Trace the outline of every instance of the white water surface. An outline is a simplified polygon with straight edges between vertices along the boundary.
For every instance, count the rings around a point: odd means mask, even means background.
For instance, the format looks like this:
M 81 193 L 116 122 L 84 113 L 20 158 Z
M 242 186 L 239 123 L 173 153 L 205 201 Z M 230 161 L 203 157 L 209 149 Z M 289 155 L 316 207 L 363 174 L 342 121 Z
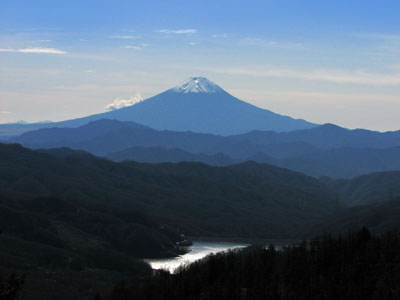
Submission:
M 249 245 L 244 244 L 228 243 L 220 242 L 193 242 L 193 245 L 189 247 L 190 252 L 180 256 L 171 258 L 157 259 L 148 259 L 144 261 L 148 262 L 153 269 L 165 269 L 173 273 L 178 267 L 182 265 L 189 264 L 203 258 L 212 253 L 216 253 L 226 251 L 232 249 L 243 248 Z

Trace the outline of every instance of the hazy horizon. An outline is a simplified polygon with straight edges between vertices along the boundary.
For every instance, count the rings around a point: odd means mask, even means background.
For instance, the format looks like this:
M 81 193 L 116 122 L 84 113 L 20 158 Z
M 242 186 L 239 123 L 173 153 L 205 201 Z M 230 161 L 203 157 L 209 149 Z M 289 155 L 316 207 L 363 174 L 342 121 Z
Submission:
M 349 128 L 362 128 L 383 131 L 400 129 L 398 119 L 400 107 L 400 4 L 396 1 L 336 1 L 332 4 L 318 1 L 284 2 L 256 1 L 246 6 L 240 1 L 203 1 L 199 4 L 181 1 L 157 2 L 119 1 L 115 3 L 99 3 L 94 1 L 55 3 L 51 1 L 5 1 L 0 3 L 0 123 L 20 121 L 34 122 L 46 120 L 59 121 L 105 112 L 114 103 L 132 103 L 139 99 L 148 98 L 173 87 L 191 76 L 205 76 L 237 98 L 277 113 L 319 124 L 332 123 Z

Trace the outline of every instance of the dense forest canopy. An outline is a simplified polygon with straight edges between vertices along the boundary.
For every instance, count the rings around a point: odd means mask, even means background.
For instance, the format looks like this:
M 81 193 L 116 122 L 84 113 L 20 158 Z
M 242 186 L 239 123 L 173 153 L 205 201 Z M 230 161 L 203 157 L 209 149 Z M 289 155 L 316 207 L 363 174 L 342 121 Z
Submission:
M 106 299 L 164 300 L 197 299 L 241 300 L 245 299 L 290 300 L 312 300 L 322 299 L 335 300 L 374 299 L 379 300 L 400 299 L 400 232 L 387 233 L 381 236 L 374 236 L 365 228 L 360 231 L 343 236 L 326 235 L 295 246 L 287 247 L 280 251 L 271 246 L 267 248 L 254 246 L 243 250 L 211 255 L 202 260 L 181 268 L 175 275 L 161 270 L 152 278 L 142 283 L 128 286 L 123 284 L 116 285 L 112 293 Z

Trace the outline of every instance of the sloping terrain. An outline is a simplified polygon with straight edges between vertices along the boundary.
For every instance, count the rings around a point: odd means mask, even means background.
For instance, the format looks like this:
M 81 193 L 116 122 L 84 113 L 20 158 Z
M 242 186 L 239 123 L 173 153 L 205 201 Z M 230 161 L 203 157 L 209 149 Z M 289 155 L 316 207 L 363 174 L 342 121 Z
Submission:
M 391 172 L 381 172 L 364 175 L 348 180 L 342 179 L 334 180 L 327 178 L 323 178 L 322 181 L 328 185 L 332 190 L 338 193 L 340 197 L 346 204 L 350 206 L 363 205 L 391 200 L 400 195 L 400 171 L 393 171 Z
M 58 197 L 69 200 L 81 200 L 93 204 L 99 204 L 122 208 L 138 214 L 144 213 L 157 218 L 157 222 L 180 228 L 190 235 L 202 234 L 248 236 L 283 236 L 290 235 L 291 230 L 300 224 L 322 216 L 336 209 L 338 204 L 334 195 L 317 180 L 299 173 L 267 165 L 248 163 L 226 167 L 212 167 L 198 163 L 163 164 L 156 165 L 133 163 L 115 163 L 80 152 L 69 155 L 62 150 L 63 155 L 58 155 L 36 152 L 17 145 L 1 145 L 0 188 L 47 197 Z
M 353 207 L 334 214 L 322 221 L 316 223 L 302 232 L 303 237 L 310 238 L 326 233 L 341 234 L 351 231 L 356 231 L 363 227 L 367 228 L 372 232 L 376 234 L 383 234 L 390 231 L 398 231 L 400 227 L 400 197 L 392 200 L 368 205 Z
M 27 149 L 15 144 L 5 145 L 0 143 L 0 226 L 3 230 L 0 240 L 0 273 L 8 273 L 12 271 L 28 273 L 28 278 L 23 291 L 28 295 L 35 295 L 41 299 L 82 299 L 93 298 L 95 290 L 102 292 L 110 288 L 113 282 L 124 280 L 134 281 L 150 274 L 150 268 L 137 258 L 175 255 L 184 250 L 178 244 L 184 240 L 184 235 L 219 237 L 276 238 L 292 237 L 298 228 L 338 210 L 340 206 L 334 194 L 316 179 L 294 172 L 263 164 L 247 163 L 225 167 L 213 167 L 198 163 L 160 164 L 116 163 L 93 156 L 85 152 L 66 149 L 52 149 L 41 152 Z

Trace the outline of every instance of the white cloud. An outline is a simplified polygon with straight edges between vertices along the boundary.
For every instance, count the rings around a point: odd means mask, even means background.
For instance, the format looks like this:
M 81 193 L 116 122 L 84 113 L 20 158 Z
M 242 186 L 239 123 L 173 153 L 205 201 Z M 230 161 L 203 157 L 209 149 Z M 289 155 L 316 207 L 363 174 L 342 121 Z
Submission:
M 149 47 L 152 45 L 147 43 L 146 43 L 142 43 L 139 45 L 130 45 L 124 46 L 124 48 L 129 49 L 139 50 L 143 50 L 143 48 Z
M 190 42 L 189 44 L 193 46 L 196 46 L 200 44 L 200 42 Z
M 130 35 L 114 35 L 116 36 L 112 36 L 109 38 L 118 39 L 137 39 L 138 37 Z
M 279 42 L 270 40 L 266 40 L 261 38 L 256 38 L 249 37 L 242 39 L 240 42 L 241 45 L 246 46 L 255 46 L 267 48 L 280 48 L 295 49 L 297 50 L 301 49 L 305 49 L 305 48 L 301 43 L 289 42 Z
M 3 110 L 1 112 L 0 110 L 0 114 L 11 114 L 11 112 Z
M 231 91 L 236 94 L 240 95 L 244 98 L 249 98 L 247 97 L 262 99 L 263 102 L 266 99 L 289 99 L 293 103 L 297 101 L 300 104 L 305 104 L 327 102 L 335 103 L 342 101 L 342 102 L 351 101 L 355 103 L 377 100 L 378 98 L 380 103 L 385 102 L 398 103 L 398 97 L 395 95 L 384 93 L 356 93 L 318 92 L 296 91 L 271 91 L 248 89 L 234 89 Z
M 135 104 L 139 103 L 143 101 L 143 99 L 140 94 L 136 94 L 135 96 L 132 96 L 128 99 L 122 99 L 118 98 L 113 101 L 113 103 L 109 104 L 105 107 L 105 109 L 110 111 L 120 109 L 126 107 L 131 106 Z
M 142 50 L 143 48 L 139 46 L 129 45 L 127 46 L 123 47 L 127 49 Z
M 66 54 L 67 52 L 58 49 L 50 48 L 23 48 L 19 49 L 0 49 L 0 52 L 10 52 L 29 53 L 50 54 Z
M 395 74 L 391 73 L 387 74 L 366 72 L 362 70 L 357 70 L 353 71 L 349 70 L 323 69 L 304 70 L 288 69 L 270 67 L 266 67 L 262 69 L 258 68 L 257 69 L 253 68 L 246 69 L 242 68 L 222 68 L 220 69 L 200 67 L 196 69 L 210 71 L 217 73 L 235 75 L 244 75 L 262 77 L 268 77 L 289 78 L 305 80 L 320 81 L 324 81 L 338 83 L 363 84 L 368 84 L 380 86 L 395 86 L 400 85 L 400 74 Z
M 197 33 L 197 30 L 195 29 L 187 29 L 175 30 L 161 29 L 163 30 L 159 30 L 158 32 L 168 34 L 192 34 Z
M 213 33 L 212 38 L 228 38 L 229 36 L 229 35 L 225 33 L 223 34 L 214 34 Z

